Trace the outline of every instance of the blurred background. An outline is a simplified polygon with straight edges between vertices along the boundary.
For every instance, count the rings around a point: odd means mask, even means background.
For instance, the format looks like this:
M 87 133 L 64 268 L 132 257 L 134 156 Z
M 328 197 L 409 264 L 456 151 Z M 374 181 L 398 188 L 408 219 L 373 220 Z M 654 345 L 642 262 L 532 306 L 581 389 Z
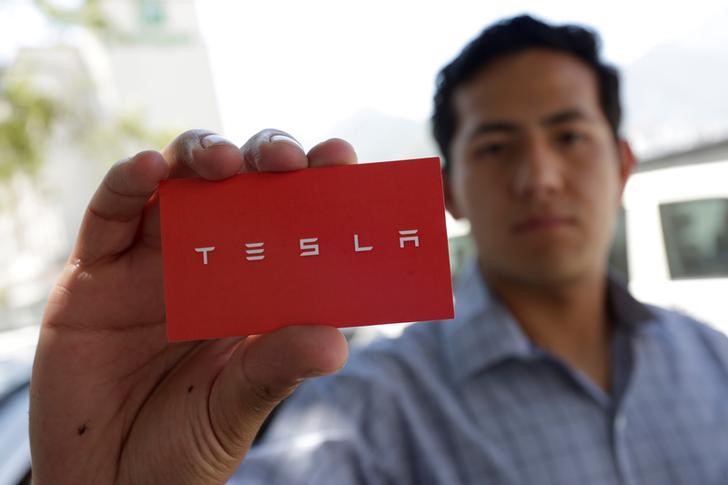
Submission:
M 719 1 L 699 0 L 677 7 L 656 2 L 617 2 L 596 6 L 574 1 L 474 3 L 461 1 L 423 2 L 229 2 L 212 0 L 0 0 L 0 331 L 37 324 L 46 293 L 70 248 L 89 197 L 110 164 L 143 148 L 160 148 L 180 131 L 192 127 L 210 128 L 241 144 L 256 131 L 273 126 L 292 132 L 307 148 L 333 135 L 353 142 L 362 161 L 387 160 L 437 154 L 429 133 L 430 102 L 437 70 L 489 22 L 525 11 L 551 21 L 585 23 L 602 34 L 604 54 L 623 71 L 626 118 L 624 133 L 633 143 L 641 162 L 639 173 L 629 185 L 612 261 L 641 298 L 678 308 L 728 328 L 723 312 L 706 308 L 717 303 L 719 289 L 728 290 L 728 215 L 726 163 L 728 152 L 728 6 Z M 470 253 L 467 225 L 450 220 L 454 271 Z
M 389 2 L 374 0 L 364 3 L 323 1 L 233 2 L 213 0 L 0 0 L 0 330 L 36 325 L 47 291 L 69 250 L 88 199 L 110 164 L 143 148 L 160 148 L 184 128 L 210 128 L 241 144 L 251 135 L 269 126 L 292 132 L 307 148 L 333 135 L 352 141 L 362 162 L 434 155 L 438 153 L 428 131 L 432 92 L 437 71 L 486 25 L 502 17 L 528 11 L 549 21 L 582 23 L 593 27 L 602 35 L 605 57 L 622 69 L 626 121 L 624 128 L 642 163 L 625 196 L 625 211 L 617 236 L 613 260 L 640 298 L 680 308 L 728 329 L 725 312 L 709 309 L 728 288 L 726 164 L 728 147 L 728 6 L 719 0 L 696 0 L 687 4 L 669 5 L 656 1 L 619 1 L 599 6 L 571 0 L 543 2 Z M 466 225 L 449 220 L 455 271 L 470 252 Z
M 695 0 L 686 3 L 615 1 L 597 4 L 565 0 L 480 2 L 335 1 L 109 0 L 0 0 L 0 364 L 0 410 L 7 408 L 15 390 L 25 387 L 44 299 L 71 246 L 85 206 L 103 174 L 114 161 L 146 148 L 159 149 L 179 132 L 191 127 L 213 129 L 241 144 L 258 130 L 273 126 L 294 134 L 307 149 L 327 137 L 338 136 L 353 142 L 361 161 L 389 160 L 437 154 L 428 129 L 436 71 L 486 25 L 502 17 L 527 12 L 554 22 L 574 22 L 593 26 L 602 36 L 605 56 L 623 71 L 624 134 L 632 141 L 641 163 L 628 187 L 611 261 L 639 298 L 688 312 L 726 331 L 728 318 L 722 299 L 728 294 L 728 33 L 728 5 L 718 0 Z M 27 449 L 6 436 L 24 436 L 24 423 L 3 410 L 0 414 L 0 457 L 27 454 Z M 448 220 L 453 268 L 456 272 L 471 252 L 467 224 Z M 12 459 L 0 463 L 0 483 L 15 483 Z M 383 325 L 377 332 L 398 332 Z M 21 398 L 18 409 L 28 409 Z

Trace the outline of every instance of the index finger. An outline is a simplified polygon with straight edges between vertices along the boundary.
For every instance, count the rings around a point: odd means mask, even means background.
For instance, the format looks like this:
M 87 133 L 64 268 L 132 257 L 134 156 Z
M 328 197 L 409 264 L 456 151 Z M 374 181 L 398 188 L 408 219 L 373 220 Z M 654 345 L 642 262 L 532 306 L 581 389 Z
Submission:
M 162 150 L 162 154 L 170 166 L 170 178 L 185 178 L 198 176 L 208 180 L 219 180 L 231 177 L 241 171 L 244 165 L 243 154 L 235 144 L 217 133 L 208 130 L 194 129 L 183 132 L 178 136 Z
M 80 228 L 76 244 L 72 256 L 74 263 L 90 265 L 102 259 L 120 254 L 133 243 L 145 204 L 156 191 L 161 180 L 168 177 L 169 167 L 160 153 L 153 151 L 143 151 L 131 158 L 117 162 L 108 172 L 89 203 Z

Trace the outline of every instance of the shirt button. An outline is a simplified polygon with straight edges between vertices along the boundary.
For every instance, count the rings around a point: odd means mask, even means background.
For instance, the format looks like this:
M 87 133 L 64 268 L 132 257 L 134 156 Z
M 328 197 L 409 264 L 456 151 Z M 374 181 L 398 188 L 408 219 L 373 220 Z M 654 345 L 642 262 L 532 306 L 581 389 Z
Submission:
M 620 433 L 624 431 L 627 425 L 627 418 L 623 415 L 618 415 L 615 420 L 615 423 L 614 423 L 616 431 Z

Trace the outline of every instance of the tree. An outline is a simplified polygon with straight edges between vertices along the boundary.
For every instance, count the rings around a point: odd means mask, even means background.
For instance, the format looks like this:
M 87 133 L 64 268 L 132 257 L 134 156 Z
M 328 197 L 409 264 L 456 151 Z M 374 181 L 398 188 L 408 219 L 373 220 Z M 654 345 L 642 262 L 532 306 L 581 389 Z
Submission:
M 1 268 L 14 261 L 17 251 L 41 259 L 40 248 L 29 247 L 28 230 L 34 222 L 18 213 L 22 197 L 29 195 L 42 203 L 41 207 L 55 205 L 47 195 L 51 194 L 43 169 L 50 154 L 49 150 L 65 143 L 72 143 L 81 150 L 81 159 L 96 163 L 89 169 L 102 171 L 115 160 L 143 148 L 159 148 L 172 137 L 170 131 L 149 128 L 142 110 L 127 110 L 111 113 L 100 108 L 95 95 L 96 89 L 91 79 L 83 73 L 74 72 L 67 76 L 52 72 L 51 80 L 54 91 L 49 91 L 44 83 L 49 76 L 41 56 L 41 61 L 15 63 L 4 70 L 0 70 L 0 215 L 11 232 L 0 237 L 9 238 L 0 242 L 4 254 L 0 264 Z M 100 35 L 107 26 L 97 1 L 89 0 L 73 11 L 59 10 L 46 1 L 37 0 L 36 5 L 54 22 L 78 25 Z M 9 290 L 14 283 L 3 277 L 0 281 L 0 310 L 10 301 Z
M 63 110 L 60 103 L 51 97 L 33 88 L 29 83 L 18 81 L 0 82 L 0 184 L 7 184 L 17 172 L 33 176 L 37 174 L 43 163 L 48 140 L 56 120 Z

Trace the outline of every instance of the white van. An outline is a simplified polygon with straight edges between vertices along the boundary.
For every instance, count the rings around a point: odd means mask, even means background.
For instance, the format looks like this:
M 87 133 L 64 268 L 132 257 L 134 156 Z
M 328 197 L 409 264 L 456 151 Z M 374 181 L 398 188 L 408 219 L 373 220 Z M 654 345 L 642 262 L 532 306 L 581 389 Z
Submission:
M 726 158 L 716 161 L 716 145 L 712 151 L 702 149 L 640 164 L 627 185 L 624 196 L 624 219 L 620 221 L 616 236 L 612 262 L 626 273 L 631 291 L 638 299 L 687 313 L 728 333 L 728 158 L 721 144 L 719 153 Z

